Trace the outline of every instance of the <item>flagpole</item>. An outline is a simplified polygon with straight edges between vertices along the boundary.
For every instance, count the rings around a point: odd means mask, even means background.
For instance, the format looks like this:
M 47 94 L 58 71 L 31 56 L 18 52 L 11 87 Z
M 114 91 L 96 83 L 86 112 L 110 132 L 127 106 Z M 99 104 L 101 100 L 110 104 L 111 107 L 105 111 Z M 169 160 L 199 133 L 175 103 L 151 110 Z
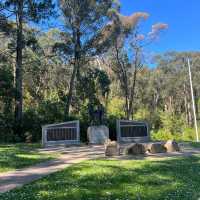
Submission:
M 196 115 L 196 111 L 194 98 L 193 85 L 192 80 L 191 69 L 190 60 L 188 57 L 188 65 L 189 75 L 190 83 L 191 93 L 192 101 L 193 109 L 194 119 L 194 123 L 196 134 L 196 141 L 199 142 L 198 128 Z

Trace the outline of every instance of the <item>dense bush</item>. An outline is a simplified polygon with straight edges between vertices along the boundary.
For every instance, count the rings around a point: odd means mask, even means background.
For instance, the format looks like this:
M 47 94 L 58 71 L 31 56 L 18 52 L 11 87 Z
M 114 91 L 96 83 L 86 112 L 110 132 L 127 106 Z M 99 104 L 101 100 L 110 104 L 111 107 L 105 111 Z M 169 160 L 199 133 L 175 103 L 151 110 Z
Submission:
M 14 122 L 13 118 L 11 114 L 7 114 L 7 115 L 0 114 L 0 142 L 3 143 L 1 142 L 6 142 L 6 143 L 15 141 L 16 139 L 13 132 L 13 126 Z
M 14 134 L 13 130 L 15 123 L 14 125 L 13 113 L 0 114 L 0 142 L 20 142 L 28 140 L 33 142 L 37 142 L 41 140 L 42 130 L 42 125 L 63 122 L 64 116 L 64 106 L 63 102 L 55 102 L 45 101 L 41 103 L 36 107 L 27 109 L 23 113 L 22 133 L 20 138 Z M 134 116 L 134 120 L 140 120 L 147 121 L 151 128 L 151 138 L 154 140 L 163 140 L 174 139 L 178 141 L 196 141 L 195 129 L 189 127 L 185 127 L 185 125 L 181 116 L 174 116 L 169 113 L 165 112 L 155 112 L 151 114 L 146 107 L 141 109 L 138 109 Z M 122 101 L 119 99 L 114 99 L 108 103 L 108 110 L 105 122 L 103 123 L 109 127 L 110 137 L 111 140 L 117 140 L 116 125 L 116 120 L 123 118 L 124 114 L 122 110 Z M 80 126 L 81 142 L 87 142 L 87 129 L 91 124 L 88 112 L 87 103 L 85 106 L 84 104 L 80 107 L 80 111 L 78 115 L 71 116 L 65 121 L 76 120 L 80 120 Z
M 179 141 L 196 141 L 196 136 L 194 128 L 188 127 L 182 129 L 184 130 L 180 133 L 169 132 L 164 129 L 160 129 L 157 131 L 153 131 L 151 132 L 151 136 L 152 140 L 161 141 L 165 140 L 169 140 L 173 139 Z
M 170 132 L 168 132 L 164 129 L 160 129 L 157 131 L 152 131 L 151 134 L 151 139 L 157 141 L 164 141 L 173 139 L 178 141 L 182 140 L 180 139 L 182 138 L 180 133 L 173 133 L 173 134 Z

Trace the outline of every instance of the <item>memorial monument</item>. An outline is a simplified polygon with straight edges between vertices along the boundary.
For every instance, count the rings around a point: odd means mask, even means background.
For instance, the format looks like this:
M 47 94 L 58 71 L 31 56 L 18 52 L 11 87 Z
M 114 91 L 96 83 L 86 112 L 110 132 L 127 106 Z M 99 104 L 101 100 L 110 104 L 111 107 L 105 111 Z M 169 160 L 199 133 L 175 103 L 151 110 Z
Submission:
M 89 106 L 89 110 L 90 122 L 91 126 L 89 126 L 87 130 L 87 134 L 88 140 L 90 144 L 104 144 L 109 138 L 109 131 L 108 127 L 103 124 L 104 122 L 104 110 L 103 105 L 99 104 L 96 108 L 94 106 L 90 105 Z

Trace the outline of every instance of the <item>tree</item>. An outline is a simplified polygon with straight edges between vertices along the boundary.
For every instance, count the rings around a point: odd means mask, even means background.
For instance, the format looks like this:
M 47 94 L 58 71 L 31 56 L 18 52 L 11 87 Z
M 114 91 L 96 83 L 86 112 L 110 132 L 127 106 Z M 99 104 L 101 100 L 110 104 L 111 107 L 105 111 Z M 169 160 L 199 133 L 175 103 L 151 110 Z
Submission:
M 125 107 L 126 119 L 130 119 L 130 117 L 133 117 L 133 104 L 135 93 L 137 74 L 143 65 L 143 48 L 148 44 L 152 42 L 157 35 L 160 30 L 166 29 L 168 25 L 159 23 L 152 26 L 152 30 L 146 37 L 138 32 L 139 22 L 143 19 L 147 19 L 149 14 L 138 12 L 140 13 L 135 13 L 130 16 L 123 16 L 117 13 L 115 14 L 116 18 L 115 23 L 119 28 L 119 33 L 120 31 L 119 37 L 116 37 L 115 43 L 113 48 L 111 48 L 111 55 L 113 63 L 110 64 L 110 65 L 117 77 L 120 83 L 122 93 L 124 97 L 125 101 Z
M 160 55 L 156 57 L 156 61 L 158 64 L 158 68 L 163 75 L 161 90 L 159 95 L 163 102 L 164 110 L 169 112 L 174 115 L 179 115 L 184 113 L 185 117 L 185 122 L 190 126 L 193 122 L 192 111 L 191 100 L 190 87 L 188 79 L 188 69 L 182 59 L 189 57 L 194 61 L 192 63 L 194 83 L 194 90 L 197 112 L 198 116 L 198 107 L 197 103 L 199 98 L 199 89 L 198 79 L 200 71 L 199 70 L 199 65 L 200 61 L 198 52 L 167 52 L 166 54 Z
M 23 50 L 25 46 L 24 36 L 23 32 L 24 28 L 24 24 L 27 23 L 32 22 L 37 23 L 42 19 L 46 18 L 47 17 L 51 14 L 54 7 L 54 6 L 51 0 L 44 0 L 40 1 L 34 0 L 4 0 L 0 2 L 0 6 L 2 13 L 4 13 L 5 18 L 12 21 L 15 20 L 16 29 L 15 42 L 15 51 L 16 55 L 15 68 L 15 86 L 16 90 L 15 101 L 15 116 L 16 126 L 17 124 L 16 133 L 17 131 L 19 135 L 20 133 L 20 129 L 22 120 L 23 104 Z
M 87 72 L 82 74 L 80 78 L 80 80 L 77 85 L 78 86 L 77 91 L 78 89 L 78 96 L 79 100 L 83 100 L 80 102 L 85 105 L 87 108 L 87 113 L 89 114 L 90 122 L 94 120 L 93 118 L 93 114 L 95 110 L 99 107 L 100 107 L 105 110 L 106 104 L 107 104 L 108 96 L 110 90 L 109 85 L 110 87 L 110 81 L 108 76 L 105 71 L 99 69 L 92 66 L 92 67 L 87 70 Z M 81 106 L 82 105 L 80 105 L 79 110 Z
M 66 118 L 69 114 L 70 107 L 72 100 L 73 91 L 75 86 L 75 79 L 79 76 L 80 72 L 80 67 L 85 65 L 89 60 L 98 55 L 104 52 L 108 47 L 110 43 L 112 37 L 108 37 L 105 33 L 105 29 L 108 29 L 109 16 L 111 9 L 117 7 L 114 0 L 61 0 L 60 5 L 64 19 L 65 26 L 64 31 L 61 36 L 63 38 L 63 42 L 56 45 L 55 48 L 59 53 L 63 55 L 63 59 L 67 63 L 73 66 L 72 71 L 66 103 L 65 112 Z

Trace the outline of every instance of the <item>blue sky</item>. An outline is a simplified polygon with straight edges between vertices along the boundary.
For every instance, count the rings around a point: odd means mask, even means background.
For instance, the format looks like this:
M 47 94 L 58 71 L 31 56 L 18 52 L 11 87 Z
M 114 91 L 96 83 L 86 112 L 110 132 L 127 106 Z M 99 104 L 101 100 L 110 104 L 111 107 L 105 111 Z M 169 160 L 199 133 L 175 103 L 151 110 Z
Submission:
M 147 21 L 142 22 L 141 27 L 142 31 L 147 32 L 151 30 L 151 25 L 160 22 L 167 23 L 169 26 L 168 30 L 163 33 L 158 41 L 147 48 L 154 53 L 159 53 L 172 50 L 179 51 L 200 51 L 200 0 L 139 0 L 120 0 L 122 8 L 121 12 L 125 15 L 130 15 L 131 13 L 141 11 L 147 12 L 151 15 Z

